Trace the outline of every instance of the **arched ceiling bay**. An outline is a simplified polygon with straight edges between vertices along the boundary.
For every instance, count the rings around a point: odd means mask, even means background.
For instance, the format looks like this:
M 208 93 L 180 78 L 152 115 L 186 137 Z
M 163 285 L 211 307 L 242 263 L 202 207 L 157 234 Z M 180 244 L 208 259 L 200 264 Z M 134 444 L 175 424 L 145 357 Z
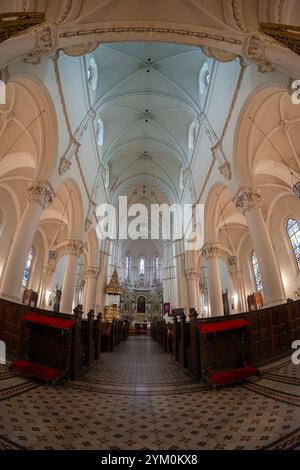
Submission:
M 86 56 L 86 71 L 98 77 L 93 86 L 89 86 L 92 105 L 103 122 L 104 128 L 103 144 L 100 150 L 102 164 L 110 167 L 110 190 L 112 194 L 124 181 L 139 177 L 148 182 L 149 187 L 155 185 L 155 180 L 161 188 L 163 184 L 177 199 L 180 193 L 179 184 L 180 170 L 188 166 L 192 153 L 188 143 L 189 127 L 201 112 L 199 86 L 199 73 L 204 63 L 209 61 L 200 48 L 172 44 L 150 43 L 112 43 L 99 46 L 96 51 Z M 90 67 L 95 62 L 97 70 Z

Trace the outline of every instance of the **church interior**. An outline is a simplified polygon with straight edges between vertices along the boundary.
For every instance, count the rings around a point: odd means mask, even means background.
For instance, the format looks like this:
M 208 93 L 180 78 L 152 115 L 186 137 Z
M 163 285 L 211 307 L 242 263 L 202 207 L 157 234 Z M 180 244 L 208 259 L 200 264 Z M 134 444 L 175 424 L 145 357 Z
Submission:
M 0 450 L 241 450 L 300 450 L 300 19 L 300 1 L 291 0 L 0 0 Z M 176 226 L 173 207 L 199 207 L 202 215 L 199 225 L 193 217 L 187 221 L 201 241 L 195 245 L 183 235 L 174 238 L 168 228 Z M 109 209 L 118 216 L 117 228 L 104 237 L 100 222 Z M 155 223 L 151 227 L 153 206 L 163 208 Z M 136 231 L 130 238 L 127 225 Z

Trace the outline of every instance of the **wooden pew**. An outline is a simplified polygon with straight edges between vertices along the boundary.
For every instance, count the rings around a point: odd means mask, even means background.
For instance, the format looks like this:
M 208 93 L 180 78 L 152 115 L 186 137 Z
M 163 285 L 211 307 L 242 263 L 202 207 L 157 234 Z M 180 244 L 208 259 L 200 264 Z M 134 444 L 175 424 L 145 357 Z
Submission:
M 247 363 L 256 367 L 279 359 L 294 351 L 290 348 L 293 341 L 300 338 L 300 300 L 272 307 L 266 308 L 256 311 L 246 312 L 227 316 L 213 317 L 206 319 L 198 319 L 196 310 L 190 309 L 190 322 L 186 322 L 182 309 L 172 310 L 173 322 L 173 342 L 172 353 L 175 360 L 179 362 L 180 366 L 188 369 L 192 376 L 199 380 L 201 376 L 201 339 L 199 335 L 199 324 L 229 321 L 233 319 L 246 319 L 250 324 L 245 333 L 245 356 Z M 230 350 L 224 345 L 225 337 L 220 336 L 219 340 L 212 346 L 210 338 L 206 346 L 209 350 L 205 351 L 206 361 L 213 363 L 217 361 L 215 356 L 220 354 L 220 349 L 224 349 L 224 363 L 229 361 Z M 163 325 L 157 321 L 152 327 L 151 336 L 162 346 Z
M 101 351 L 101 328 L 102 314 L 98 312 L 97 318 L 93 320 L 93 328 L 94 348 L 94 357 L 95 361 L 100 359 Z
M 81 341 L 82 361 L 82 365 L 89 368 L 94 360 L 95 349 L 94 342 L 94 310 L 90 310 L 88 314 L 88 318 L 82 320 L 81 329 Z
M 10 361 L 23 361 L 32 362 L 60 370 L 73 379 L 77 378 L 81 369 L 80 339 L 81 335 L 81 319 L 82 311 L 79 307 L 74 310 L 74 315 L 70 315 L 48 311 L 0 299 L 0 340 L 4 341 L 6 346 L 7 358 Z M 61 330 L 53 326 L 49 326 L 49 322 L 54 325 L 56 317 L 59 320 L 74 320 L 70 330 Z M 31 321 L 24 321 L 23 318 L 27 314 L 31 314 Z M 47 324 L 38 323 L 38 317 L 42 317 Z

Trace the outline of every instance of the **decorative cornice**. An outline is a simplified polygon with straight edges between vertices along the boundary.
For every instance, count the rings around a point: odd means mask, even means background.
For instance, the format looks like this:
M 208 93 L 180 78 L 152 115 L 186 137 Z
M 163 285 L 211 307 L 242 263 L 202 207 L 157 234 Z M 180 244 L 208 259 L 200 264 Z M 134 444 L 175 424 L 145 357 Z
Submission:
M 229 162 L 226 162 L 219 166 L 219 171 L 222 176 L 227 179 L 230 180 L 232 175 L 231 171 L 231 167 Z
M 27 191 L 29 203 L 30 202 L 34 201 L 40 204 L 44 209 L 53 202 L 55 195 L 55 194 L 52 187 L 50 183 L 46 181 L 34 181 L 30 183 Z
M 81 240 L 73 240 L 69 239 L 66 243 L 65 248 L 68 256 L 81 256 L 83 253 L 83 244 Z
M 265 36 L 261 34 L 255 33 L 251 33 L 246 36 L 242 49 L 243 53 L 248 59 L 257 63 L 259 71 L 264 72 L 270 72 L 274 70 L 273 63 L 267 58 L 266 51 L 267 46 L 273 45 L 277 45 L 274 41 Z
M 67 47 L 64 48 L 63 51 L 66 55 L 74 57 L 78 57 L 92 52 L 98 48 L 99 42 L 95 41 L 91 42 L 89 42 L 81 44 L 79 44 Z
M 26 33 L 35 38 L 35 45 L 33 50 L 25 56 L 25 62 L 33 64 L 38 64 L 40 61 L 43 54 L 56 51 L 58 44 L 58 39 L 57 32 L 56 28 L 52 25 L 48 24 L 49 25 L 44 25 L 33 28 Z
M 54 249 L 50 249 L 48 255 L 48 264 L 55 265 L 55 263 L 58 257 L 58 251 Z
M 233 201 L 237 209 L 244 213 L 250 210 L 255 207 L 259 207 L 261 199 L 261 193 L 258 187 L 245 187 L 240 190 L 235 196 Z
M 236 59 L 237 58 L 237 54 L 233 52 L 225 51 L 224 50 L 209 46 L 202 46 L 202 49 L 204 53 L 207 57 L 212 58 L 221 62 L 230 62 Z
M 72 163 L 71 160 L 67 159 L 66 157 L 62 157 L 60 160 L 59 168 L 58 171 L 59 175 L 61 175 L 68 171 L 71 167 Z
M 203 258 L 207 260 L 208 259 L 214 257 L 212 258 L 216 258 L 218 255 L 220 251 L 218 244 L 209 242 L 204 245 L 201 252 Z
M 196 38 L 203 41 L 211 40 L 215 42 L 231 44 L 231 48 L 233 45 L 239 46 L 242 44 L 242 40 L 236 35 L 224 34 L 224 30 L 214 34 L 207 31 L 195 31 L 179 28 L 150 26 L 146 25 L 133 26 L 124 26 L 124 24 L 114 25 L 111 24 L 106 27 L 98 28 L 100 27 L 90 27 L 87 25 L 85 29 L 82 24 L 82 30 L 69 29 L 65 31 L 62 30 L 59 34 L 59 38 L 68 40 L 72 37 L 84 38 L 84 36 L 97 36 L 101 42 L 101 35 L 116 34 L 121 34 L 136 33 L 145 34 L 145 33 L 153 35 L 158 34 L 165 34 L 169 37 L 170 35 Z

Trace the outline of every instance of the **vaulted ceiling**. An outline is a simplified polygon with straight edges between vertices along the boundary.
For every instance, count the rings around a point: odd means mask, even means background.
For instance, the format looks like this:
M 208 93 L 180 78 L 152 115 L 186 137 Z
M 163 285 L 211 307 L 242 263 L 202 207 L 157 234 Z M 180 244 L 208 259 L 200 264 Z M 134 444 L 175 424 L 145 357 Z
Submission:
M 208 68 L 209 61 L 200 48 L 169 44 L 149 43 L 117 43 L 100 45 L 95 52 L 85 57 L 92 104 L 104 126 L 103 144 L 100 148 L 102 165 L 109 165 L 111 194 L 119 192 L 121 187 L 130 181 L 134 184 L 141 184 L 147 188 L 155 186 L 172 195 L 172 199 L 178 199 L 181 190 L 179 186 L 180 171 L 187 168 L 193 151 L 188 141 L 189 130 L 193 121 L 197 126 L 197 117 L 201 110 L 201 101 L 205 94 L 201 95 L 199 89 L 199 74 L 205 63 Z

